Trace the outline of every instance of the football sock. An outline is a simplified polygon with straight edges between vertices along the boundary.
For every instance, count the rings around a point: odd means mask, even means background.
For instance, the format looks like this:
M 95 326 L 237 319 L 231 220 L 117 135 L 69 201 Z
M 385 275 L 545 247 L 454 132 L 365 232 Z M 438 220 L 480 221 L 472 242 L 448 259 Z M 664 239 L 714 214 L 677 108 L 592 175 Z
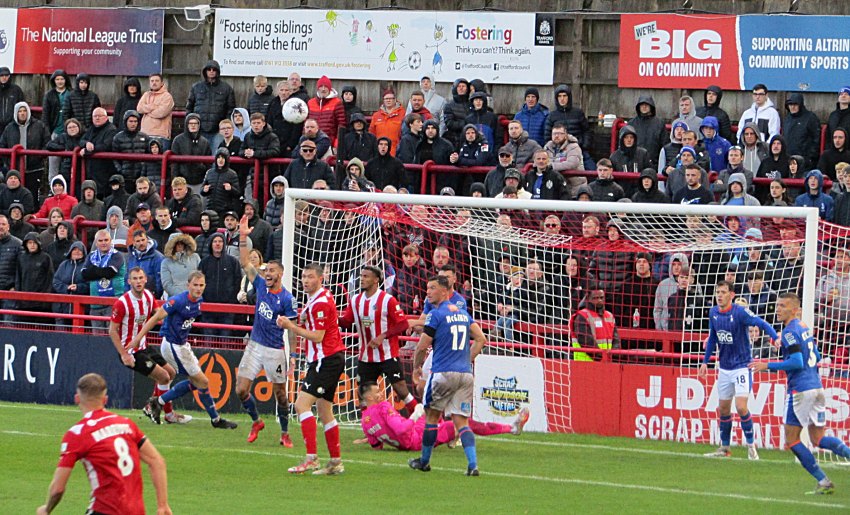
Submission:
M 154 392 L 154 396 L 158 397 L 164 394 L 169 390 L 170 386 L 170 381 L 169 383 L 155 385 Z M 173 406 L 171 402 L 168 402 L 163 405 L 163 410 L 166 414 L 170 414 L 173 410 Z
M 832 451 L 836 455 L 847 458 L 850 458 L 850 448 L 839 439 L 831 436 L 823 436 L 818 444 L 818 447 Z
M 470 428 L 474 434 L 483 436 L 510 433 L 512 430 L 512 426 L 508 424 L 504 424 L 493 422 L 484 423 L 469 419 L 468 423 Z
M 252 395 L 249 394 L 247 398 L 241 402 L 243 407 L 247 412 L 255 423 L 259 418 L 258 414 L 255 400 Z
M 405 406 L 407 410 L 409 415 L 412 415 L 418 403 L 410 392 L 404 400 Z
M 747 411 L 747 414 L 740 417 L 740 424 L 744 434 L 746 441 L 747 445 L 752 445 L 754 441 L 753 423 L 751 413 Z
M 732 425 L 732 414 L 724 416 L 720 416 L 720 421 L 719 425 L 720 429 L 720 435 L 721 445 L 728 448 L 730 446 Z
M 185 380 L 176 384 L 165 393 L 159 397 L 160 404 L 165 404 L 183 396 L 191 391 L 191 384 L 189 380 Z
M 282 405 L 278 403 L 276 405 L 276 415 L 278 419 L 281 429 L 282 433 L 288 433 L 289 411 L 289 406 L 288 402 Z
M 791 445 L 790 449 L 796 456 L 805 470 L 810 473 L 813 477 L 819 481 L 825 480 L 826 476 L 825 474 L 819 466 L 815 458 L 809 449 L 798 440 L 795 444 Z
M 336 420 L 334 420 L 329 423 L 324 425 L 325 438 L 331 459 L 339 459 L 341 455 L 340 442 L 339 427 Z
M 199 389 L 198 390 L 198 396 L 202 404 L 212 420 L 214 421 L 219 419 L 219 415 L 215 406 L 215 404 L 209 392 L 208 388 Z
M 475 438 L 470 426 L 465 426 L 460 429 L 459 434 L 468 462 L 468 468 L 471 469 L 477 468 L 477 454 L 475 444 Z
M 316 436 L 317 432 L 317 425 L 315 417 L 311 411 L 307 411 L 298 416 L 306 449 L 307 455 L 317 455 L 317 440 Z
M 426 423 L 422 439 L 422 453 L 421 460 L 423 464 L 430 462 L 432 452 L 437 439 L 438 429 L 438 424 L 428 424 Z

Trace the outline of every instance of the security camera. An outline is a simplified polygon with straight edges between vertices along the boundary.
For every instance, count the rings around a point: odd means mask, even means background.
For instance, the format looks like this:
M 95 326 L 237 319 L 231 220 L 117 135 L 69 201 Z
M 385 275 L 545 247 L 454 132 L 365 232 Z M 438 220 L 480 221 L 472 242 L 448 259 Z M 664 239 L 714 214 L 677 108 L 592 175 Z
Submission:
M 205 21 L 206 17 L 214 11 L 209 4 L 196 5 L 198 6 L 188 7 L 184 8 L 184 15 L 187 21 L 191 21 L 200 22 Z

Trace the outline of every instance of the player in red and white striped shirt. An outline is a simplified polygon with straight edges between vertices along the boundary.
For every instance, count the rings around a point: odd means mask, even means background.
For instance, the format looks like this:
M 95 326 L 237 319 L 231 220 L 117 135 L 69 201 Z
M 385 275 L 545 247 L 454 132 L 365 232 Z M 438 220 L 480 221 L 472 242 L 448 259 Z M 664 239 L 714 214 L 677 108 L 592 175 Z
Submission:
M 157 349 L 146 345 L 144 336 L 137 347 L 133 347 L 131 343 L 156 307 L 156 302 L 152 293 L 145 288 L 147 277 L 145 271 L 136 266 L 127 273 L 129 288 L 113 305 L 109 335 L 125 366 L 145 376 L 149 377 L 155 382 L 154 395 L 159 396 L 168 391 L 176 372 L 172 366 L 168 364 Z M 170 402 L 163 409 L 166 414 L 166 423 L 186 423 L 193 417 L 173 412 Z M 149 416 L 147 405 L 144 413 Z
M 398 336 L 408 329 L 408 322 L 397 300 L 392 296 L 379 288 L 383 279 L 382 271 L 374 266 L 368 265 L 363 267 L 360 273 L 360 284 L 361 292 L 352 298 L 339 321 L 341 327 L 355 327 L 360 339 L 360 350 L 358 358 L 358 383 L 377 383 L 378 377 L 382 374 L 398 396 L 404 402 L 409 414 L 412 414 L 418 403 L 409 391 L 398 359 L 399 349 Z
M 305 460 L 299 465 L 289 468 L 290 473 L 304 473 L 310 471 L 317 475 L 334 475 L 344 472 L 340 451 L 339 428 L 333 414 L 333 405 L 338 384 L 345 365 L 344 348 L 338 324 L 338 313 L 332 294 L 322 287 L 324 271 L 321 264 L 312 263 L 304 267 L 302 274 L 303 289 L 309 298 L 301 313 L 302 328 L 283 316 L 278 317 L 278 321 L 284 329 L 306 340 L 308 369 L 295 402 L 295 408 L 298 415 L 307 453 Z M 318 460 L 316 439 L 317 425 L 311 409 L 314 404 L 323 423 L 325 438 L 331 459 L 321 468 Z

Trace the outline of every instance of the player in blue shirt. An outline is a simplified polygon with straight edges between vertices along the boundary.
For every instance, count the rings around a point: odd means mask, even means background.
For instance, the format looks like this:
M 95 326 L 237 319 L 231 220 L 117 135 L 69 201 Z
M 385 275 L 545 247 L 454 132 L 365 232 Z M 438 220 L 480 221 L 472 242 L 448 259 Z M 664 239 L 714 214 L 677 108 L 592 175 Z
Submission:
M 201 315 L 202 294 L 205 288 L 205 275 L 199 271 L 193 271 L 188 278 L 188 290 L 169 298 L 145 324 L 130 344 L 136 348 L 142 337 L 162 320 L 162 326 L 160 330 L 162 355 L 178 372 L 186 374 L 190 379 L 179 382 L 161 396 L 154 396 L 149 399 L 152 420 L 157 424 L 161 423 L 160 416 L 163 404 L 177 399 L 193 390 L 198 390 L 198 397 L 208 413 L 213 427 L 225 429 L 235 429 L 237 424 L 220 417 L 210 394 L 208 380 L 202 371 L 187 339 L 195 319 Z
M 454 289 L 457 279 L 456 267 L 449 262 L 441 267 L 437 275 L 447 277 L 449 285 L 448 301 L 453 304 L 462 309 L 468 311 L 468 307 L 465 298 Z M 422 329 L 425 324 L 426 317 L 431 310 L 434 309 L 434 305 L 428 300 L 426 295 L 426 299 L 424 304 L 422 313 L 418 319 L 409 319 L 408 323 L 411 328 L 418 330 Z
M 280 444 L 290 449 L 293 445 L 288 432 L 289 407 L 287 389 L 287 375 L 294 365 L 294 361 L 290 364 L 289 350 L 295 347 L 294 333 L 289 331 L 285 342 L 282 321 L 285 317 L 294 321 L 297 317 L 292 294 L 282 286 L 283 265 L 277 260 L 269 261 L 261 275 L 249 260 L 248 237 L 252 230 L 249 226 L 247 217 L 243 216 L 240 222 L 240 261 L 246 276 L 252 283 L 257 296 L 253 327 L 237 372 L 236 393 L 253 422 L 247 441 L 254 442 L 265 425 L 259 416 L 255 400 L 249 392 L 254 380 L 262 369 L 271 384 L 276 403 L 276 413 L 281 429 Z
M 486 338 L 480 327 L 466 310 L 450 302 L 450 282 L 445 276 L 434 276 L 428 280 L 427 297 L 434 307 L 426 318 L 425 327 L 414 357 L 414 368 L 421 375 L 421 369 L 429 348 L 433 346 L 431 371 L 425 391 L 424 404 L 426 411 L 426 423 L 422 439 L 422 456 L 409 461 L 410 468 L 425 472 L 430 471 L 430 458 L 437 439 L 438 425 L 444 414 L 451 415 L 458 435 L 462 443 L 468 462 L 467 476 L 479 476 L 474 435 L 468 424 L 472 407 L 474 383 L 472 363 L 486 343 Z
M 799 318 L 798 314 L 801 306 L 799 297 L 792 293 L 785 293 L 779 296 L 776 306 L 777 319 L 785 325 L 781 333 L 780 349 L 784 360 L 780 362 L 753 362 L 748 366 L 753 372 L 772 371 L 785 371 L 787 378 L 788 401 L 784 421 L 784 429 L 786 444 L 802 465 L 818 482 L 813 494 L 833 494 L 834 486 L 820 467 L 812 453 L 800 440 L 801 429 L 807 427 L 810 441 L 819 447 L 830 451 L 839 456 L 850 459 L 850 448 L 836 437 L 824 435 L 826 418 L 825 396 L 817 365 L 820 360 L 820 354 L 808 328 Z
M 705 455 L 709 457 L 731 457 L 730 447 L 732 424 L 731 406 L 733 397 L 748 448 L 748 457 L 751 461 L 759 459 L 754 440 L 752 416 L 748 409 L 748 398 L 752 388 L 752 373 L 747 367 L 752 360 L 752 353 L 749 331 L 749 326 L 757 326 L 769 335 L 773 341 L 779 337 L 774 329 L 766 322 L 741 305 L 733 303 L 734 287 L 729 281 L 721 280 L 716 284 L 715 293 L 717 305 L 711 308 L 709 315 L 709 337 L 707 341 L 703 362 L 699 369 L 698 376 L 703 379 L 707 377 L 707 369 L 716 347 L 719 347 L 719 368 L 716 386 L 719 398 L 718 408 L 721 446 L 715 451 Z

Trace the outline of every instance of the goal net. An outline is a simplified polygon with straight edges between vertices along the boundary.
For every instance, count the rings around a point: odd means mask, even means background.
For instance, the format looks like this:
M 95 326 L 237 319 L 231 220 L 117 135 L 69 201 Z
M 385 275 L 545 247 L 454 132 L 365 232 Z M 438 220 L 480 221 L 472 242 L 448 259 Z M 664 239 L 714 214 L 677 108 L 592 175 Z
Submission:
M 602 359 L 602 353 L 578 352 L 572 347 L 583 331 L 571 332 L 571 318 L 587 304 L 586 293 L 600 287 L 605 293 L 605 308 L 615 316 L 622 352 L 604 358 L 608 362 L 647 365 L 640 370 L 675 369 L 675 380 L 648 393 L 657 397 L 655 415 L 672 420 L 672 430 L 641 433 L 620 420 L 617 434 L 705 443 L 718 441 L 714 371 L 706 381 L 697 377 L 717 280 L 731 279 L 738 301 L 779 329 L 774 319 L 776 294 L 791 290 L 802 295 L 805 321 L 812 325 L 830 369 L 827 385 L 830 426 L 842 432 L 848 425 L 845 342 L 847 316 L 829 298 L 850 299 L 849 279 L 843 279 L 837 296 L 818 298 L 815 287 L 836 266 L 835 251 L 845 247 L 847 234 L 840 228 L 817 222 L 806 209 L 587 203 L 484 199 L 304 190 L 288 190 L 284 226 L 285 281 L 303 301 L 299 277 L 305 263 L 315 261 L 325 266 L 325 286 L 332 292 L 341 311 L 358 288 L 358 272 L 365 263 L 379 266 L 386 276 L 384 287 L 398 299 L 407 315 L 417 317 L 424 306 L 426 280 L 444 263 L 457 266 L 457 289 L 488 336 L 487 356 L 476 363 L 476 416 L 489 415 L 508 422 L 527 399 L 531 381 L 540 381 L 545 401 L 537 429 L 553 431 L 585 430 L 586 424 L 575 418 L 570 393 L 584 395 L 609 385 L 588 385 L 577 390 L 571 363 Z M 755 380 L 751 404 L 760 446 L 779 448 L 785 401 L 785 376 L 761 373 Z M 356 421 L 356 335 L 346 338 L 350 351 L 337 402 L 342 420 Z M 751 332 L 755 358 L 778 357 L 764 335 Z M 408 366 L 417 334 L 404 340 L 401 360 Z M 622 391 L 622 403 L 633 402 L 639 391 Z M 491 369 L 484 384 L 479 384 L 482 369 Z M 735 443 L 742 441 L 736 420 Z

